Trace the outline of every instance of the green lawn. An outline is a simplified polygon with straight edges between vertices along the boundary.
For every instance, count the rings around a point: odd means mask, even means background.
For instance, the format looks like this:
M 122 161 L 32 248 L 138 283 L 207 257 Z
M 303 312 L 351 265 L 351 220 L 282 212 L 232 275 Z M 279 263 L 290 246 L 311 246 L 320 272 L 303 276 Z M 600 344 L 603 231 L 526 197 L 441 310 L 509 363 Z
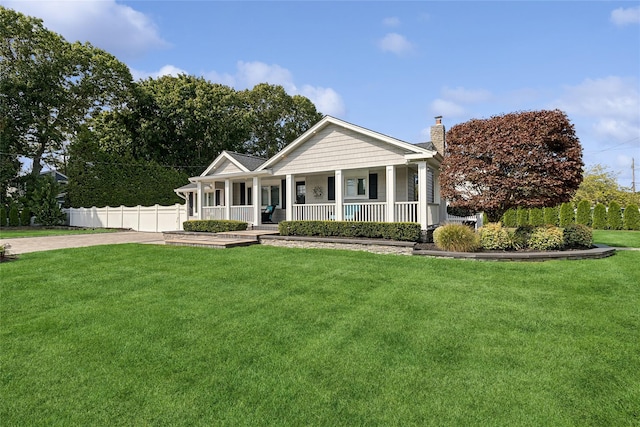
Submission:
M 627 247 L 640 248 L 640 231 L 627 231 L 605 230 L 593 230 L 593 234 L 594 242 L 604 244 L 615 247 Z
M 368 425 L 535 426 L 628 426 L 640 423 L 640 252 L 625 251 L 607 259 L 534 263 L 480 262 L 396 256 L 333 250 L 304 250 L 259 246 L 222 250 L 128 244 L 23 254 L 18 261 L 0 264 L 0 418 L 4 425 L 299 425 L 346 426 Z
M 122 231 L 119 229 L 91 228 L 55 228 L 33 227 L 28 227 L 8 228 L 4 227 L 0 229 L 0 239 L 31 237 L 38 237 L 53 236 L 77 234 L 85 234 L 108 233 Z

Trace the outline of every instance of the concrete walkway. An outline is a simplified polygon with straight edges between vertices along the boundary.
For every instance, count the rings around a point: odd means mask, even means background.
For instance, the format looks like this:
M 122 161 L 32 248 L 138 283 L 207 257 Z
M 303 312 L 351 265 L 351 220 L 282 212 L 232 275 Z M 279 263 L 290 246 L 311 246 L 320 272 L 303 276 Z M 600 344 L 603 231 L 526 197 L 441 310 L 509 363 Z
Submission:
M 160 244 L 164 244 L 163 234 L 161 233 L 126 231 L 121 232 L 90 234 L 67 235 L 25 238 L 16 238 L 0 239 L 0 244 L 10 244 L 8 250 L 10 254 L 18 254 L 58 249 L 104 245 L 131 243 Z

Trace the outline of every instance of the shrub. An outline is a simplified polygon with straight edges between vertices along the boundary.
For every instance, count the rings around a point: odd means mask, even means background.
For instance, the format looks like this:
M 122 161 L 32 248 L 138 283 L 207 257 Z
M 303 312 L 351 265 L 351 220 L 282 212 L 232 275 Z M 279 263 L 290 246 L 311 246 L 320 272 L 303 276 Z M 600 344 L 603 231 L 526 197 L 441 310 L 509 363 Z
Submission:
M 640 213 L 638 205 L 634 204 L 630 204 L 625 207 L 624 213 L 624 218 L 623 223 L 624 229 L 629 230 L 640 230 Z
M 609 205 L 607 212 L 607 228 L 611 230 L 621 230 L 623 225 L 622 220 L 622 214 L 620 206 L 617 202 L 611 201 Z
M 561 228 L 554 226 L 542 226 L 544 227 L 539 227 L 533 230 L 528 243 L 529 248 L 536 250 L 550 250 L 561 249 L 564 244 L 563 230 Z
M 564 240 L 564 246 L 568 248 L 588 248 L 592 247 L 593 243 L 592 229 L 582 224 L 573 224 L 566 227 L 563 232 Z
M 183 227 L 184 231 L 203 232 L 214 232 L 241 231 L 247 229 L 247 224 L 246 222 L 230 220 L 192 220 L 183 222 Z
M 575 223 L 575 215 L 573 205 L 569 202 L 565 202 L 560 206 L 559 223 L 560 227 L 565 227 L 571 224 Z
M 590 227 L 592 223 L 591 212 L 591 204 L 588 200 L 583 200 L 578 203 L 577 208 L 576 219 L 576 223 L 584 225 Z
M 593 229 L 607 229 L 607 215 L 606 208 L 603 204 L 599 203 L 594 207 L 592 225 Z
M 517 210 L 512 208 L 506 211 L 503 216 L 502 220 L 502 224 L 506 227 L 516 227 L 517 225 Z
M 533 232 L 537 228 L 531 225 L 525 225 L 523 226 L 519 226 L 515 231 L 512 236 L 513 247 L 518 250 L 527 248 L 529 245 L 529 241 Z
M 545 207 L 543 210 L 543 216 L 544 224 L 557 226 L 559 223 L 558 208 L 556 207 Z
M 517 226 L 521 226 L 528 225 L 529 223 L 529 211 L 530 210 L 523 208 L 518 207 L 516 212 L 517 214 Z
M 502 223 L 489 223 L 480 228 L 479 233 L 480 244 L 483 249 L 490 250 L 507 250 L 513 248 L 512 239 L 507 229 L 502 227 Z
M 344 221 L 283 221 L 279 223 L 279 229 L 280 235 L 287 236 L 297 236 L 340 237 L 378 238 L 404 241 L 418 241 L 421 237 L 421 228 L 419 223 L 395 223 Z
M 476 250 L 480 247 L 480 243 L 477 233 L 468 226 L 460 224 L 446 224 L 439 227 L 434 231 L 434 243 L 438 248 L 446 251 L 463 252 L 472 252 Z
M 540 226 L 544 224 L 545 224 L 544 217 L 543 209 L 541 208 L 532 208 L 529 212 L 529 224 L 533 226 Z
M 31 213 L 29 209 L 25 207 L 21 212 L 20 215 L 20 222 L 22 226 L 30 226 L 31 224 Z
M 19 213 L 18 209 L 16 205 L 12 205 L 9 211 L 9 226 L 14 227 L 16 227 L 20 225 L 19 217 Z
M 4 206 L 0 206 L 0 227 L 5 227 L 7 224 L 7 212 L 5 207 Z

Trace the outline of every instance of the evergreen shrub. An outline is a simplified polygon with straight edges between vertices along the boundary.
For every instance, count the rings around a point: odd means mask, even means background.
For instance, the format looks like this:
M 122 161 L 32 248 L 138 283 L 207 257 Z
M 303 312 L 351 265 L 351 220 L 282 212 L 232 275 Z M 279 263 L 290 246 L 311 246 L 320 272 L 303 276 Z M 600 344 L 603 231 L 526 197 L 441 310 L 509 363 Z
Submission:
M 31 214 L 30 210 L 26 207 L 20 212 L 20 222 L 22 226 L 30 226 L 31 224 Z
M 517 226 L 522 226 L 529 225 L 529 210 L 524 208 L 519 207 L 516 212 L 517 214 Z
M 9 226 L 14 227 L 16 227 L 20 225 L 19 215 L 19 211 L 17 206 L 16 205 L 12 205 L 9 211 Z
M 592 225 L 593 229 L 597 229 L 601 230 L 607 228 L 607 213 L 606 208 L 603 204 L 599 203 L 594 207 Z
M 490 250 L 507 250 L 513 248 L 513 243 L 509 231 L 505 228 L 503 228 L 501 223 L 489 223 L 480 228 L 479 232 L 480 244 L 483 249 Z
M 218 232 L 239 231 L 247 230 L 247 224 L 246 222 L 231 220 L 190 220 L 183 223 L 183 227 L 184 231 L 201 232 L 211 232 L 213 233 Z
M 568 248 L 591 248 L 593 244 L 593 236 L 591 228 L 587 227 L 586 225 L 580 224 L 573 224 L 566 227 L 563 232 L 564 240 L 564 246 Z
M 0 227 L 4 227 L 7 226 L 7 220 L 8 220 L 7 216 L 7 212 L 5 207 L 4 206 L 0 206 Z
M 446 224 L 435 229 L 433 236 L 435 245 L 441 250 L 457 252 L 475 252 L 480 246 L 478 234 L 468 226 L 461 224 Z
M 561 249 L 564 244 L 564 238 L 563 231 L 561 228 L 554 226 L 545 226 L 534 229 L 529 239 L 528 243 L 529 249 L 540 250 L 554 250 Z
M 283 221 L 279 223 L 279 234 L 285 236 L 303 236 L 336 237 L 368 238 L 387 239 L 402 241 L 419 241 L 421 237 L 421 224 L 408 222 L 402 223 L 370 222 L 346 221 Z
M 540 226 L 545 224 L 544 217 L 543 209 L 541 208 L 532 208 L 529 212 L 529 224 L 533 226 Z
M 640 230 L 640 213 L 638 205 L 634 204 L 630 204 L 626 206 L 624 211 L 623 226 L 625 230 Z
M 623 226 L 622 215 L 620 205 L 616 202 L 612 200 L 609 205 L 607 212 L 607 228 L 611 230 L 621 230 Z
M 517 210 L 512 208 L 510 208 L 503 214 L 502 223 L 505 227 L 516 227 L 517 225 Z
M 518 227 L 513 234 L 512 238 L 513 244 L 514 249 L 518 250 L 527 248 L 529 245 L 529 241 L 534 231 L 537 227 L 530 225 L 524 225 Z
M 556 207 L 545 207 L 543 210 L 543 218 L 544 224 L 557 226 L 559 223 L 558 208 Z
M 576 219 L 576 223 L 584 225 L 588 227 L 592 226 L 591 207 L 591 203 L 587 200 L 583 200 L 578 203 L 577 208 Z
M 566 227 L 571 224 L 575 223 L 575 216 L 574 209 L 573 205 L 569 202 L 565 202 L 560 206 L 559 223 L 560 227 Z

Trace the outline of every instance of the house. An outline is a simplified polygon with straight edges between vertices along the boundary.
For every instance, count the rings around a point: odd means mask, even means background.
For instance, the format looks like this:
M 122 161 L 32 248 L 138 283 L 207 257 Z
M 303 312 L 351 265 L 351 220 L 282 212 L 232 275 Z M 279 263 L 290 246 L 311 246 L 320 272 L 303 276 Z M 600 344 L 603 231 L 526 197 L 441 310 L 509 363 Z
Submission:
M 223 151 L 201 175 L 190 178 L 190 183 L 174 191 L 187 201 L 190 219 L 228 219 L 244 221 L 254 226 L 262 225 L 262 213 L 267 206 L 276 206 L 271 221 L 292 220 L 323 220 L 389 222 L 419 222 L 424 230 L 435 227 L 446 215 L 446 205 L 440 197 L 438 176 L 445 146 L 445 130 L 440 117 L 436 117 L 436 124 L 431 127 L 431 143 L 413 144 L 329 116 L 325 117 L 271 158 L 267 159 L 227 151 Z

